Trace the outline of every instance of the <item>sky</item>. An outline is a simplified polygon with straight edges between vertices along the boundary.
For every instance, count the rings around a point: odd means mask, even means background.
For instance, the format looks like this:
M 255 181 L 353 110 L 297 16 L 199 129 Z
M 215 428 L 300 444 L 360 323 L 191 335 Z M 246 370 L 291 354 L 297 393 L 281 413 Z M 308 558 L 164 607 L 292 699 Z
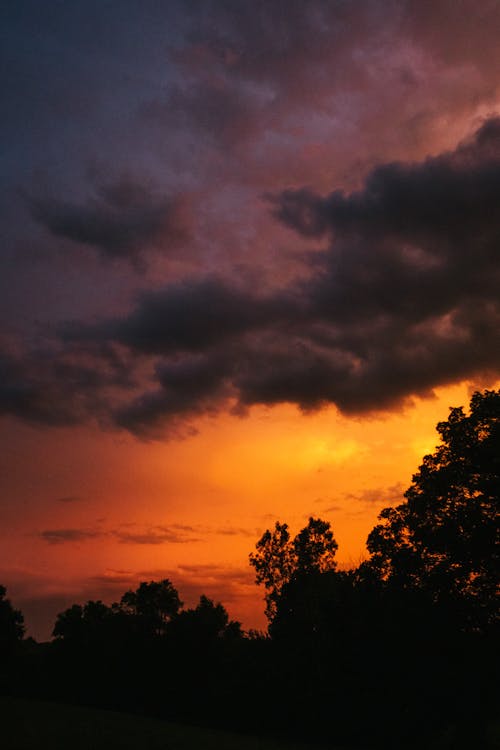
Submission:
M 339 545 L 338 565 L 351 567 L 366 557 L 366 538 L 382 508 L 401 502 L 421 459 L 437 444 L 436 423 L 479 388 L 498 387 L 500 375 L 500 57 L 498 0 L 285 0 L 45 0 L 11 0 L 0 7 L 2 87 L 0 205 L 2 231 L 0 289 L 0 580 L 35 638 L 49 638 L 57 613 L 74 603 L 99 598 L 110 604 L 141 581 L 170 578 L 189 607 L 204 593 L 222 603 L 247 628 L 265 628 L 263 593 L 256 586 L 247 558 L 264 530 L 279 520 L 297 532 L 312 514 L 330 521 Z

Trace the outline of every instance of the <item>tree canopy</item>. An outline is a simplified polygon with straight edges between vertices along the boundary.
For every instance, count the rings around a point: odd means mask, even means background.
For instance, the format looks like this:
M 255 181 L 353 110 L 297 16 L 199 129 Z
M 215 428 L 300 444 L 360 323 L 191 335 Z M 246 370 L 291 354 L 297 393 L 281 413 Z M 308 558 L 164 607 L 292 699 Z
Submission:
M 318 572 L 325 572 L 336 568 L 335 554 L 338 547 L 329 523 L 318 518 L 310 517 L 307 525 L 291 540 L 288 525 L 277 522 L 273 531 L 266 530 L 256 545 L 256 552 L 250 554 L 249 559 L 256 572 L 256 583 L 265 585 L 266 615 L 271 621 L 276 614 L 278 602 L 285 586 L 298 576 Z
M 6 597 L 7 590 L 4 586 L 0 585 L 0 651 L 7 649 L 14 643 L 22 638 L 24 633 L 24 619 L 22 613 L 14 608 L 11 603 Z
M 160 581 L 142 582 L 136 591 L 128 591 L 122 596 L 120 604 L 123 610 L 140 618 L 152 632 L 158 635 L 164 634 L 167 624 L 172 617 L 178 614 L 182 604 L 177 591 L 169 579 L 165 579 Z
M 203 594 L 197 606 L 182 611 L 170 621 L 167 633 L 169 638 L 174 639 L 176 643 L 192 648 L 206 648 L 211 644 L 223 639 L 234 639 L 243 637 L 240 623 L 229 619 L 229 616 L 224 606 L 220 603 L 215 603 Z
M 384 508 L 379 517 L 381 522 L 370 533 L 367 544 L 371 557 L 368 565 L 382 580 L 404 587 L 412 587 L 427 592 L 434 602 L 455 603 L 462 611 L 468 626 L 481 627 L 498 619 L 497 595 L 500 544 L 497 519 L 500 495 L 500 390 L 473 394 L 468 415 L 461 407 L 451 409 L 448 420 L 439 423 L 436 427 L 442 442 L 431 455 L 426 455 L 405 496 L 405 502 L 394 508 Z

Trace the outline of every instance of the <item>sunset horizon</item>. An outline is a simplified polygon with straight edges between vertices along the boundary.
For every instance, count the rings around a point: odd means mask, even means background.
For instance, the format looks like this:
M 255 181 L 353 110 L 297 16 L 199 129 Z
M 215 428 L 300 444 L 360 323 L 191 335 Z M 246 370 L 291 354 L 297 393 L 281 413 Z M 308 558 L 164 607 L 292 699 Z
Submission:
M 338 569 L 351 570 L 368 556 L 366 540 L 383 508 L 400 504 L 424 457 L 440 444 L 436 428 L 454 406 L 468 408 L 473 392 L 500 388 L 500 45 L 500 4 L 487 2 L 321 2 L 96 2 L 40 3 L 22 0 L 2 9 L 6 156 L 1 183 L 4 234 L 0 305 L 1 546 L 0 579 L 14 607 L 23 611 L 27 636 L 50 641 L 56 616 L 75 603 L 101 600 L 108 606 L 144 581 L 170 580 L 187 608 L 196 606 L 202 594 L 219 603 L 246 629 L 266 630 L 264 593 L 248 560 L 259 538 L 279 520 L 295 534 L 313 517 L 329 522 L 338 545 Z

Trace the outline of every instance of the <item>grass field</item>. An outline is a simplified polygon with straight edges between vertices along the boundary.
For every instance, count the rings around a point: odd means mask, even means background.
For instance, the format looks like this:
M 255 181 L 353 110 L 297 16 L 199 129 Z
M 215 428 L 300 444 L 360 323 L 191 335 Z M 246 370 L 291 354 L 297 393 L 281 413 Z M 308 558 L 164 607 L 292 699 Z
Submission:
M 5 750 L 105 750 L 308 750 L 304 744 L 290 744 L 255 738 L 220 731 L 197 728 L 122 713 L 49 703 L 0 697 L 0 749 Z
M 311 750 L 320 747 L 303 743 L 281 742 L 214 730 L 199 728 L 116 712 L 45 702 L 24 700 L 0 697 L 0 750 Z M 470 750 L 500 750 L 500 723 L 494 722 L 488 727 L 486 741 L 469 744 Z M 458 747 L 454 738 L 445 734 L 423 747 L 419 745 L 412 746 L 414 750 L 447 750 Z M 327 750 L 342 750 L 330 746 Z M 402 746 L 399 750 L 408 750 Z

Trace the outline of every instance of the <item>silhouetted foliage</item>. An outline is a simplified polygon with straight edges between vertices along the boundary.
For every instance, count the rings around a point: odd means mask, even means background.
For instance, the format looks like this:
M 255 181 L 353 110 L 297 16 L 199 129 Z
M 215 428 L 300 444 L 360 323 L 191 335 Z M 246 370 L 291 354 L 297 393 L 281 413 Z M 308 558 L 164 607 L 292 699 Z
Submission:
M 57 615 L 56 622 L 53 631 L 53 637 L 74 640 L 81 640 L 84 631 L 83 614 L 83 606 L 76 604 Z
M 9 599 L 6 598 L 7 589 L 0 584 L 0 654 L 6 652 L 14 643 L 22 638 L 24 633 L 24 619 L 22 613 L 18 610 L 14 609 Z
M 72 606 L 57 616 L 53 632 L 55 638 L 81 645 L 94 645 L 107 639 L 109 640 L 116 636 L 119 619 L 123 620 L 123 614 L 117 606 L 109 607 L 99 600 L 95 601 L 90 600 L 83 606 L 77 604 Z
M 7 590 L 4 586 L 0 585 L 0 694 L 12 684 L 16 669 L 16 664 L 20 650 L 20 645 L 24 632 L 24 619 L 22 613 L 14 608 L 11 603 L 6 597 Z
M 498 573 L 500 566 L 498 516 L 500 502 L 500 390 L 473 394 L 468 415 L 461 407 L 451 409 L 449 419 L 436 425 L 442 441 L 432 455 L 426 455 L 405 496 L 407 501 L 395 508 L 384 508 L 379 517 L 382 522 L 373 529 L 367 543 L 371 556 L 368 566 L 383 580 L 400 587 L 425 590 L 433 600 L 461 613 L 464 626 L 475 628 L 490 625 L 498 618 Z
M 318 518 L 310 517 L 307 525 L 291 541 L 287 524 L 276 523 L 273 531 L 267 530 L 256 544 L 256 552 L 249 555 L 250 564 L 256 569 L 256 582 L 265 586 L 266 614 L 271 622 L 275 616 L 283 587 L 298 575 L 322 572 L 335 569 L 336 563 L 334 558 L 338 546 L 334 538 L 329 523 Z
M 163 635 L 166 631 L 167 624 L 179 611 L 182 605 L 177 591 L 168 579 L 157 582 L 142 582 L 136 591 L 128 591 L 122 596 L 120 604 L 123 610 L 128 613 L 136 616 L 141 626 L 145 631 L 157 635 Z
M 205 648 L 221 639 L 237 639 L 243 637 L 240 622 L 230 620 L 227 612 L 221 603 L 216 604 L 206 596 L 202 595 L 196 608 L 184 610 L 170 621 L 166 634 L 177 643 L 194 648 L 201 649 Z

